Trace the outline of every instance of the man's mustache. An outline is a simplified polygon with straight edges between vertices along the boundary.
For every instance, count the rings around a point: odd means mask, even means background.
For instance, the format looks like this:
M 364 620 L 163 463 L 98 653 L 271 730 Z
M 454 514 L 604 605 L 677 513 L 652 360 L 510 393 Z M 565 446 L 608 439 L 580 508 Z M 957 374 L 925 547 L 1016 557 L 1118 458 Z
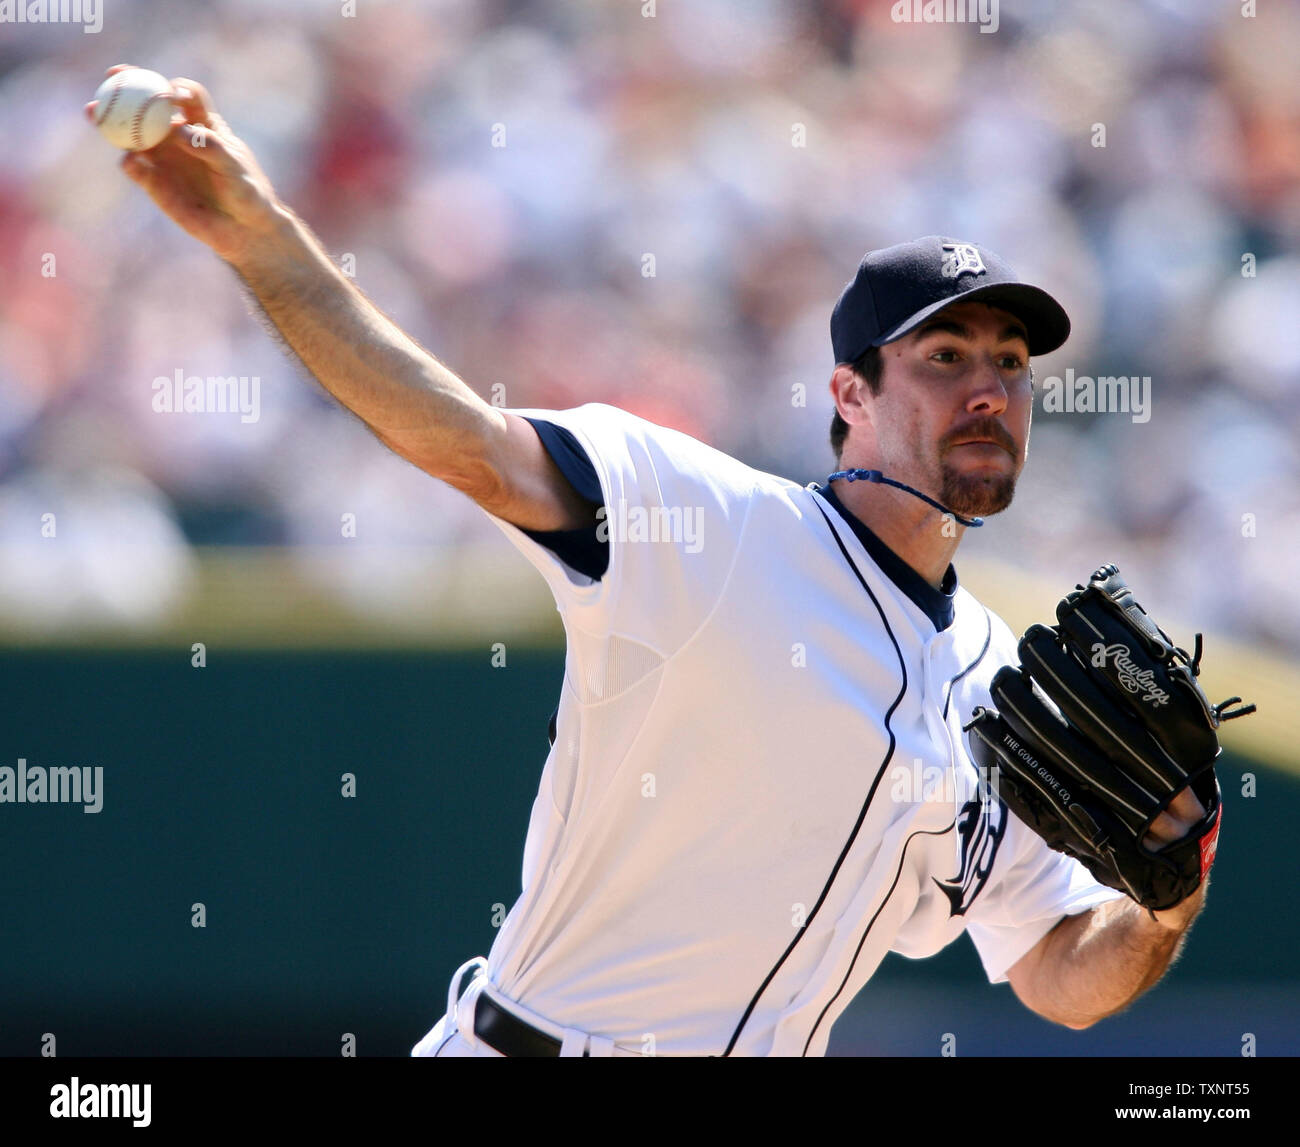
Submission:
M 956 445 L 974 439 L 982 439 L 991 441 L 1004 449 L 1013 457 L 1018 457 L 1019 450 L 1017 442 L 996 418 L 986 417 L 972 422 L 944 436 L 940 443 L 940 451 L 944 452 Z

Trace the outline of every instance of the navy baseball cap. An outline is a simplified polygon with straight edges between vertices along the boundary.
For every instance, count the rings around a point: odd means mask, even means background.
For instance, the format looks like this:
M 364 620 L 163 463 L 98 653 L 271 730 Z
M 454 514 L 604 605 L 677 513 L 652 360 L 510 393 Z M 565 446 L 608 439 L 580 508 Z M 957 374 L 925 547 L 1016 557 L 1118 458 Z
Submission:
M 870 252 L 864 257 L 853 280 L 843 289 L 829 321 L 836 363 L 853 363 L 870 347 L 878 347 L 903 336 L 945 307 L 957 302 L 980 301 L 994 305 L 1016 316 L 1026 325 L 1030 355 L 1046 354 L 1064 344 L 1070 332 L 1070 320 L 1061 305 L 1044 290 L 1021 282 L 1008 265 L 994 253 L 977 245 L 942 236 L 929 236 Z

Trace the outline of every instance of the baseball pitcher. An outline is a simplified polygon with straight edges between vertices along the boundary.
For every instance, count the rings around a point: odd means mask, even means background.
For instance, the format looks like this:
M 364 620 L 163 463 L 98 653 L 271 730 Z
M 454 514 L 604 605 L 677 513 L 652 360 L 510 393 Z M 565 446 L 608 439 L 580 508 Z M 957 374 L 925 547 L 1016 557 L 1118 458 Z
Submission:
M 754 469 L 690 437 L 596 402 L 569 410 L 498 410 L 377 311 L 284 202 L 196 81 L 172 80 L 180 121 L 160 146 L 126 156 L 123 167 L 164 212 L 233 267 L 309 372 L 392 451 L 475 500 L 549 584 L 568 636 L 564 679 L 523 855 L 522 889 L 488 954 L 470 960 L 452 976 L 445 1013 L 412 1051 L 416 1056 L 823 1055 L 834 1022 L 890 951 L 924 958 L 969 932 L 991 982 L 1006 982 L 1035 1013 L 1079 1029 L 1123 1008 L 1162 976 L 1202 904 L 1222 813 L 1214 770 L 1220 721 L 1250 710 L 1210 704 L 1197 683 L 1201 652 L 1178 648 L 1142 609 L 1114 566 L 1101 566 L 1061 602 L 1055 626 L 1035 626 L 1021 640 L 961 585 L 952 561 L 964 534 L 1009 505 L 1029 449 L 1033 357 L 1061 347 L 1070 331 L 1063 307 L 980 244 L 934 235 L 868 253 L 831 313 L 834 474 L 809 487 Z

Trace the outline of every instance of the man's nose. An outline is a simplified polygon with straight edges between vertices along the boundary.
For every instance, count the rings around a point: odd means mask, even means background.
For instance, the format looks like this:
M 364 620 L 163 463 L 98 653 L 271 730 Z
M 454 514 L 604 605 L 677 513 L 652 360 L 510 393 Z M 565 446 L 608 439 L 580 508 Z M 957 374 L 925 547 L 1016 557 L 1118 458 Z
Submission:
M 966 409 L 975 412 L 1001 413 L 1006 409 L 1008 401 L 1008 393 L 1001 373 L 993 357 L 984 357 L 974 372 Z

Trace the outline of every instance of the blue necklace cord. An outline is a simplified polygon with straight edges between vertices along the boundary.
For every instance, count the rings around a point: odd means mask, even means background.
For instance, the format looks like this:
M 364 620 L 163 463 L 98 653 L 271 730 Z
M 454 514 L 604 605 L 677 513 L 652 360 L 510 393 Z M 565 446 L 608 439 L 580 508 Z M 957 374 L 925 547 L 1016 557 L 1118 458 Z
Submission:
M 945 514 L 951 514 L 954 519 L 965 527 L 981 527 L 985 520 L 979 517 L 971 518 L 964 517 L 921 492 L 907 485 L 884 476 L 880 470 L 856 469 L 837 471 L 830 475 L 826 481 L 828 488 L 835 479 L 843 478 L 850 482 L 861 480 L 890 485 L 912 494 Z

